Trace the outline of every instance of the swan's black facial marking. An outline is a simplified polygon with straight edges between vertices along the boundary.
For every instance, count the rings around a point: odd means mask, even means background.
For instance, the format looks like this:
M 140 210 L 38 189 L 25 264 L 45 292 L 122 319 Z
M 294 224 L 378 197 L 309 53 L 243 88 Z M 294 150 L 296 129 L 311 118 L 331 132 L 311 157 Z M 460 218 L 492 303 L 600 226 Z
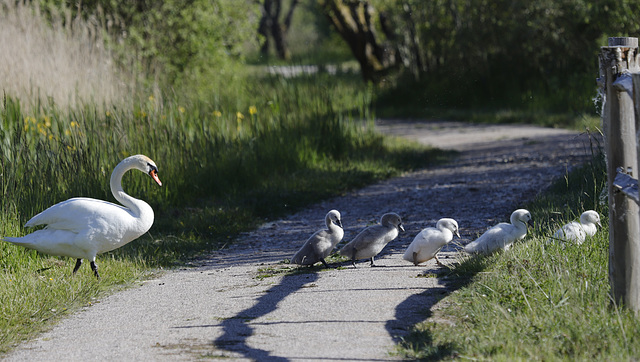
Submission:
M 153 171 L 158 172 L 158 170 L 156 166 L 150 163 L 147 163 L 148 169 L 149 167 L 149 172 Z
M 147 163 L 148 169 L 149 169 L 148 174 L 155 180 L 158 185 L 162 186 L 162 184 L 158 176 L 158 170 L 156 166 L 150 163 Z

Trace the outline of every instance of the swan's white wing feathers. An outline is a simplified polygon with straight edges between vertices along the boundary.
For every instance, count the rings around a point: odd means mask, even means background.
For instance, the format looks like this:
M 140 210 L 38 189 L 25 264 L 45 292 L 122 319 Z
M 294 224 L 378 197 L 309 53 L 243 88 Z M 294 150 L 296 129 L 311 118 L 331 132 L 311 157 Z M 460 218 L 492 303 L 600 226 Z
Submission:
M 513 232 L 517 231 L 513 225 L 506 223 L 501 223 L 489 229 L 474 241 L 465 246 L 465 251 L 472 253 L 483 253 L 488 254 L 499 248 L 505 248 L 518 238 L 518 235 Z
M 424 229 L 416 236 L 403 255 L 403 259 L 414 263 L 414 257 L 413 252 L 417 253 L 415 262 L 421 263 L 432 259 L 450 240 L 447 239 L 443 232 L 435 228 L 432 227 Z
M 88 225 L 118 222 L 118 220 L 126 219 L 135 217 L 129 210 L 121 206 L 106 201 L 88 198 L 73 198 L 54 205 L 31 218 L 25 225 L 27 227 L 32 227 L 45 224 L 48 229 L 67 230 L 77 232 L 86 229 Z
M 67 256 L 82 259 L 92 259 L 98 252 L 95 248 L 95 244 L 88 244 L 78 239 L 78 234 L 67 230 L 41 229 L 22 237 L 5 237 L 4 240 L 30 249 L 34 249 L 44 253 L 59 256 Z
M 583 227 L 580 223 L 574 221 L 565 225 L 561 228 L 556 231 L 553 236 L 556 239 L 571 241 L 575 242 L 579 244 L 585 241 L 586 237 L 586 233 Z
M 106 201 L 87 198 L 73 198 L 52 206 L 30 219 L 25 226 L 30 227 L 41 225 L 46 225 L 43 229 L 19 238 L 5 238 L 7 241 L 50 254 L 77 257 L 78 253 L 84 255 L 85 251 L 92 250 L 98 254 L 116 249 L 142 235 L 146 230 L 142 232 L 131 227 L 137 220 L 130 210 L 121 206 Z M 71 249 L 79 249 L 74 253 Z M 81 258 L 89 258 L 85 256 Z

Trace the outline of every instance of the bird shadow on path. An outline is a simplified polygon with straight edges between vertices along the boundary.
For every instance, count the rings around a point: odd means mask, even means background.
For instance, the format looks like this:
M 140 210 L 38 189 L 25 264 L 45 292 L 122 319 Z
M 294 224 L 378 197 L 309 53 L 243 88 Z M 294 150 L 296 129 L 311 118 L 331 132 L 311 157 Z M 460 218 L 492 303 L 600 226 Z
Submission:
M 412 295 L 396 306 L 394 319 L 387 321 L 386 326 L 387 331 L 399 348 L 411 351 L 421 351 L 423 359 L 432 361 L 450 358 L 454 352 L 454 346 L 449 343 L 436 343 L 432 338 L 429 332 L 415 330 L 416 325 L 434 316 L 434 306 L 453 292 L 468 285 L 472 279 L 467 275 L 463 278 L 444 275 L 438 278 L 440 286 L 427 289 L 420 293 Z M 453 323 L 446 320 L 433 320 L 437 323 Z M 425 275 L 431 273 L 427 271 Z
M 317 281 L 319 277 L 318 272 L 310 272 L 308 273 L 298 273 L 285 275 L 278 284 L 272 287 L 265 293 L 258 300 L 253 306 L 237 313 L 234 317 L 224 320 L 220 325 L 223 331 L 222 335 L 213 341 L 213 345 L 217 348 L 231 352 L 242 354 L 244 357 L 259 361 L 288 361 L 288 358 L 273 355 L 268 351 L 252 347 L 248 343 L 248 338 L 253 335 L 254 329 L 250 324 L 252 320 L 269 314 L 277 309 L 279 303 L 292 294 L 299 290 L 306 284 Z

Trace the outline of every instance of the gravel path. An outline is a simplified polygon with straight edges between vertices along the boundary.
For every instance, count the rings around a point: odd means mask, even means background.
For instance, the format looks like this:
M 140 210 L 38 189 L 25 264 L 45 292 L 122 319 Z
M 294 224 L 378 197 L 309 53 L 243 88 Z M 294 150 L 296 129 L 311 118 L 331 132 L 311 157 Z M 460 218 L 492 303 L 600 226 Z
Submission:
M 508 220 L 508 216 L 572 167 L 587 160 L 591 153 L 589 137 L 571 131 L 522 126 L 485 126 L 446 122 L 407 122 L 388 120 L 377 122 L 380 130 L 444 148 L 462 151 L 460 157 L 448 164 L 410 173 L 321 203 L 242 236 L 239 242 L 190 268 L 167 273 L 136 288 L 112 295 L 62 321 L 49 332 L 4 356 L 7 361 L 46 360 L 89 361 L 111 360 L 132 361 L 192 360 L 215 358 L 243 361 L 381 361 L 402 359 L 394 353 L 394 347 L 415 323 L 425 320 L 437 303 L 459 285 L 454 281 L 424 276 L 439 270 L 434 261 L 418 267 L 401 260 L 401 253 L 423 227 L 433 226 L 440 217 L 454 217 L 460 225 L 461 239 L 454 239 L 464 245 L 494 223 Z M 375 262 L 383 267 L 371 268 L 366 261 L 340 270 L 309 269 L 302 273 L 257 278 L 262 273 L 276 273 L 290 267 L 279 262 L 292 255 L 311 233 L 323 226 L 325 213 L 333 207 L 341 212 L 347 242 L 364 227 L 377 221 L 382 213 L 394 211 L 403 217 L 406 231 L 384 249 Z M 457 251 L 453 246 L 444 251 L 443 263 L 454 263 Z

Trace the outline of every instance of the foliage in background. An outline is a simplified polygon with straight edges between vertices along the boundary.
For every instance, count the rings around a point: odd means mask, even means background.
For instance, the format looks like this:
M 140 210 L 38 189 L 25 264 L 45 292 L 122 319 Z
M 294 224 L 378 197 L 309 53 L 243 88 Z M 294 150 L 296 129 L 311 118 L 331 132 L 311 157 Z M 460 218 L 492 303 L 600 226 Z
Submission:
M 371 0 L 379 12 L 389 19 L 393 35 L 390 39 L 410 76 L 402 78 L 387 89 L 387 104 L 398 107 L 411 106 L 419 113 L 420 109 L 433 108 L 516 109 L 587 113 L 593 113 L 592 99 L 595 95 L 595 79 L 598 75 L 597 56 L 600 46 L 606 45 L 606 36 L 637 36 L 640 24 L 634 16 L 640 9 L 640 1 L 605 1 L 593 2 L 584 0 L 536 1 L 439 0 L 435 1 L 404 0 L 401 7 L 395 0 Z
M 166 93 L 172 89 L 176 93 L 163 94 L 169 97 L 206 98 L 210 90 L 240 81 L 242 76 L 243 44 L 257 38 L 258 4 L 252 1 L 236 0 L 143 1 L 91 0 L 80 2 L 65 0 L 40 0 L 41 6 L 55 14 L 61 7 L 72 10 L 71 16 L 80 16 L 100 24 L 105 32 L 105 39 L 118 55 L 118 59 L 126 68 L 130 68 L 134 73 L 150 77 L 147 81 L 146 88 L 157 87 Z

